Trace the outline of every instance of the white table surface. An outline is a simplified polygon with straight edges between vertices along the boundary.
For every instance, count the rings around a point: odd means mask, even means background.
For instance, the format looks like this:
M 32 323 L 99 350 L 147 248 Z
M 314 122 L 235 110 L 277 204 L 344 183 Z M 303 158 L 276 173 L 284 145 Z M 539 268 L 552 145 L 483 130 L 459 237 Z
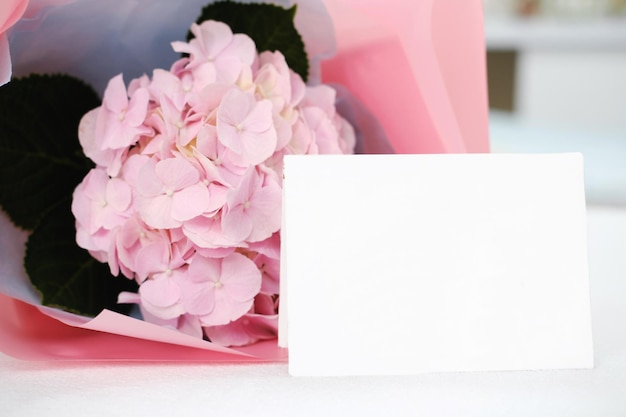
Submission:
M 590 370 L 429 374 L 397 377 L 295 378 L 288 375 L 286 364 L 222 365 L 205 364 L 78 362 L 26 362 L 0 355 L 0 416 L 58 416 L 87 415 L 91 416 L 138 415 L 162 416 L 203 414 L 219 416 L 257 415 L 290 416 L 348 415 L 373 416 L 391 415 L 470 416 L 626 416 L 626 208 L 590 206 L 588 210 L 590 271 L 595 359 L 595 368 Z

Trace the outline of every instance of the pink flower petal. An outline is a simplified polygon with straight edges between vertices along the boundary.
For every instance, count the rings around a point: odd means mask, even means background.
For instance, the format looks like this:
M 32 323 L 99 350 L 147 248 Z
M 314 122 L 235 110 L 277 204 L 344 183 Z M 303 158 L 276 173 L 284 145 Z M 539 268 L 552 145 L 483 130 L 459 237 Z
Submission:
M 219 142 L 240 156 L 250 165 L 255 165 L 270 157 L 276 148 L 277 140 L 277 134 L 273 126 L 272 105 L 269 100 L 263 100 L 257 103 L 252 96 L 238 89 L 232 89 L 224 97 L 217 111 L 217 130 Z
M 139 290 L 142 300 L 148 300 L 150 304 L 156 307 L 168 307 L 173 305 L 180 300 L 180 289 L 171 279 L 164 277 L 163 278 L 151 279 L 148 280 L 142 284 Z
M 233 36 L 231 28 L 224 23 L 216 21 L 205 21 L 200 25 L 192 23 L 191 30 L 195 37 L 190 43 L 194 43 L 194 40 L 197 41 L 199 47 L 200 47 L 205 59 L 214 59 L 229 45 L 232 40 Z
M 162 277 L 160 278 L 147 280 L 140 286 L 139 291 L 141 298 L 143 308 L 155 316 L 164 319 L 169 319 L 178 317 L 185 312 L 179 301 L 181 296 L 179 287 L 169 277 Z
M 279 230 L 281 225 L 282 199 L 282 189 L 276 184 L 272 184 L 264 187 L 255 194 L 248 211 L 248 215 L 254 225 L 253 231 L 248 238 L 248 241 L 253 242 L 260 241 L 266 239 Z
M 196 316 L 189 314 L 184 314 L 178 318 L 176 329 L 181 332 L 189 335 L 196 338 L 202 338 L 203 334 L 200 321 Z
M 124 181 L 118 178 L 114 178 L 109 180 L 106 186 L 106 198 L 107 204 L 111 206 L 116 211 L 121 213 L 126 210 L 130 206 L 132 198 L 132 192 L 130 186 Z
M 228 239 L 226 235 L 222 231 L 221 220 L 221 216 L 217 215 L 212 217 L 200 216 L 188 221 L 183 224 L 183 231 L 188 238 L 196 245 L 200 248 L 204 248 L 213 249 L 225 247 L 234 247 L 240 242 Z
M 235 253 L 223 259 L 222 266 L 222 272 L 220 280 L 223 284 L 223 290 L 227 293 L 229 297 L 236 301 L 245 302 L 252 300 L 258 293 L 261 287 L 261 275 L 256 265 L 249 258 L 237 253 Z
M 182 303 L 187 313 L 195 315 L 207 315 L 213 312 L 215 307 L 214 286 L 208 285 L 201 285 L 184 279 L 179 281 Z
M 181 158 L 170 158 L 158 162 L 155 167 L 155 173 L 165 186 L 170 188 L 172 191 L 179 190 L 199 182 L 199 173 L 190 163 Z
M 172 210 L 172 196 L 164 195 L 160 195 L 152 198 L 141 198 L 139 202 L 139 212 L 142 220 L 149 226 L 158 229 L 167 229 L 181 226 L 181 222 L 173 218 L 171 214 Z
M 216 307 L 211 314 L 202 316 L 199 318 L 203 326 L 225 325 L 239 318 L 249 310 L 252 305 L 253 300 L 241 302 L 236 301 L 227 293 L 221 289 L 215 291 L 215 301 Z
M 146 277 L 152 273 L 166 271 L 169 265 L 169 252 L 168 243 L 164 240 L 157 240 L 146 245 L 138 250 L 135 257 L 135 272 L 141 277 Z
M 212 283 L 220 280 L 222 268 L 222 262 L 218 259 L 206 258 L 202 256 L 196 256 L 190 261 L 190 265 L 187 272 L 186 278 L 195 283 L 205 283 L 209 282 Z
M 162 193 L 163 185 L 160 179 L 155 172 L 155 168 L 157 163 L 157 159 L 150 159 L 138 170 L 137 174 L 135 188 L 140 195 L 146 197 L 153 197 Z
M 114 113 L 119 114 L 121 111 L 125 111 L 128 105 L 128 97 L 122 74 L 118 74 L 109 81 L 104 92 L 103 101 L 103 106 L 108 110 Z
M 246 314 L 239 319 L 226 325 L 218 326 L 205 327 L 204 332 L 211 342 L 226 346 L 243 346 L 251 344 L 261 340 L 273 339 L 278 335 L 278 315 L 268 316 L 253 314 Z
M 262 241 L 257 242 L 250 244 L 249 249 L 274 259 L 279 259 L 280 255 L 280 233 L 274 233 L 271 237 Z
M 271 294 L 278 294 L 280 290 L 279 275 L 280 277 L 280 261 L 277 259 L 270 258 L 264 255 L 258 255 L 254 259 L 254 261 L 262 275 L 262 284 L 261 291 Z
M 223 215 L 221 225 L 224 236 L 231 241 L 240 242 L 246 240 L 253 230 L 253 223 L 249 216 L 246 215 L 242 206 L 237 207 L 228 211 L 228 213 Z
M 221 325 L 226 324 L 240 317 L 248 311 L 252 305 L 254 297 L 259 291 L 261 284 L 261 278 L 260 273 L 253 262 L 246 257 L 238 253 L 234 253 L 220 260 L 204 258 L 196 255 L 193 259 L 187 273 L 190 278 L 199 285 L 207 285 L 210 289 L 209 294 L 213 295 L 215 302 L 215 307 L 211 313 L 200 316 L 201 323 L 206 326 Z
M 192 219 L 200 215 L 208 208 L 210 201 L 210 195 L 207 186 L 201 183 L 196 183 L 196 184 L 183 189 L 177 192 L 172 196 L 171 215 L 176 221 L 183 222 Z
M 141 125 L 145 120 L 148 104 L 149 98 L 149 94 L 146 88 L 139 88 L 132 96 L 125 114 L 125 122 L 130 126 L 136 127 Z

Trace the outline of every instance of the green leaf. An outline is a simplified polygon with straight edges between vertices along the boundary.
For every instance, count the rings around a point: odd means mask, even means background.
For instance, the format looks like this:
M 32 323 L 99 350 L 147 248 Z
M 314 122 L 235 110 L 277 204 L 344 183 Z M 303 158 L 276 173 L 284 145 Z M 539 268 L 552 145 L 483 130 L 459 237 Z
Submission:
M 75 241 L 75 222 L 70 209 L 70 199 L 59 204 L 45 216 L 28 240 L 25 261 L 26 270 L 33 284 L 43 295 L 42 304 L 62 309 L 84 315 L 95 316 L 105 308 L 120 312 L 126 313 L 130 306 L 117 304 L 117 297 L 120 291 L 138 291 L 135 281 L 122 277 L 111 276 L 108 265 L 98 262 L 86 251 L 78 247 Z
M 101 104 L 97 94 L 80 80 L 64 75 L 33 75 L 26 78 L 14 80 L 0 88 L 0 204 L 17 226 L 33 231 L 27 243 L 25 266 L 32 283 L 42 293 L 42 304 L 89 316 L 97 315 L 104 308 L 121 311 L 130 307 L 117 305 L 117 296 L 120 291 L 136 291 L 137 285 L 129 279 L 112 277 L 108 265 L 100 263 L 86 251 L 78 247 L 75 240 L 75 221 L 71 212 L 71 198 L 73 191 L 93 165 L 83 154 L 77 136 L 79 121 L 85 113 Z
M 303 40 L 293 24 L 296 11 L 296 5 L 288 9 L 269 4 L 245 4 L 228 1 L 219 1 L 204 7 L 200 16 L 196 22 L 199 24 L 207 20 L 214 20 L 223 22 L 229 25 L 234 33 L 245 33 L 253 39 L 259 52 L 266 51 L 279 51 L 284 55 L 288 65 L 295 72 L 306 82 L 308 78 L 309 64 Z M 192 39 L 193 35 L 189 32 L 186 40 Z
M 100 101 L 93 89 L 75 78 L 59 75 L 33 75 L 26 78 L 14 80 L 0 88 L 0 204 L 16 225 L 31 231 L 44 215 L 69 195 L 93 165 L 82 153 L 77 134 L 79 121 L 86 112 L 100 105 Z

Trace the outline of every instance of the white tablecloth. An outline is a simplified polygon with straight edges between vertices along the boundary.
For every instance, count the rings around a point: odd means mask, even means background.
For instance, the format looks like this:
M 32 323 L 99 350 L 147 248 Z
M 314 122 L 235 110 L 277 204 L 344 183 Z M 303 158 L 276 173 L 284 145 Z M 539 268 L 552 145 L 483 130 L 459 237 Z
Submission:
M 285 416 L 357 415 L 362 416 L 402 415 L 455 416 L 626 416 L 626 208 L 590 206 L 588 211 L 590 271 L 595 361 L 594 370 L 429 374 L 401 377 L 296 378 L 288 376 L 286 364 L 223 365 L 158 363 L 62 362 L 22 362 L 0 354 L 0 416 L 111 416 L 118 415 L 179 416 L 204 414 L 218 416 L 264 415 Z

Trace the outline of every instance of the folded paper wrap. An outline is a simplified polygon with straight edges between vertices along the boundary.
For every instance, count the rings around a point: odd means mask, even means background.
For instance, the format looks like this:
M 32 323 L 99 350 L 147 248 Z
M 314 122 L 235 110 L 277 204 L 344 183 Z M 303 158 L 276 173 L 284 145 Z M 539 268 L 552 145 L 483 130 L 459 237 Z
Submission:
M 403 0 L 376 1 L 368 0 L 325 0 L 335 23 L 338 53 L 330 60 L 323 62 L 323 79 L 327 82 L 336 82 L 344 85 L 378 116 L 397 153 L 437 153 L 488 152 L 488 109 L 486 91 L 485 48 L 481 0 L 425 0 L 421 1 Z

